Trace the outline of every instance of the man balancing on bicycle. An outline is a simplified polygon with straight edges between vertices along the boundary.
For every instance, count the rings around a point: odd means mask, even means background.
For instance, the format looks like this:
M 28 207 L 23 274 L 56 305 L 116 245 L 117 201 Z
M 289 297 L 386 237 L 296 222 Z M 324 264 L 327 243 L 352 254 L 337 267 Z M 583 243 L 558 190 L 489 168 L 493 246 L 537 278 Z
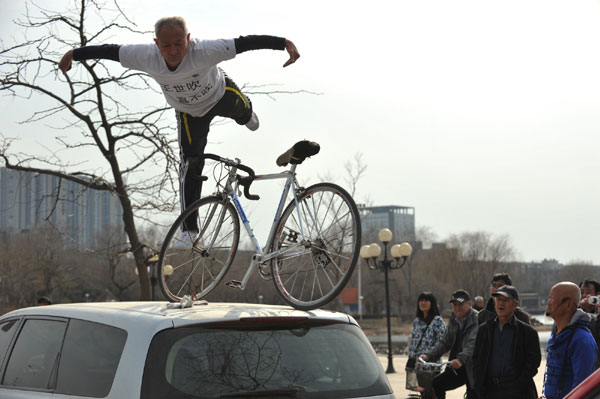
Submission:
M 235 39 L 205 40 L 191 39 L 184 19 L 180 17 L 165 17 L 155 23 L 155 44 L 87 46 L 67 51 L 58 64 L 63 74 L 72 68 L 72 60 L 108 59 L 120 62 L 124 67 L 148 73 L 161 87 L 167 101 L 176 111 L 181 158 L 179 171 L 181 210 L 200 197 L 202 183 L 200 179 L 205 160 L 197 158 L 204 153 L 211 121 L 217 116 L 230 118 L 253 131 L 259 128 L 259 122 L 249 99 L 217 65 L 221 62 L 234 58 L 238 54 L 246 51 L 261 49 L 286 50 L 290 57 L 283 67 L 293 64 L 300 56 L 294 44 L 288 39 L 272 36 L 241 36 Z M 180 240 L 190 245 L 196 237 L 198 228 L 194 217 L 186 221 Z M 188 173 L 191 164 L 194 170 Z

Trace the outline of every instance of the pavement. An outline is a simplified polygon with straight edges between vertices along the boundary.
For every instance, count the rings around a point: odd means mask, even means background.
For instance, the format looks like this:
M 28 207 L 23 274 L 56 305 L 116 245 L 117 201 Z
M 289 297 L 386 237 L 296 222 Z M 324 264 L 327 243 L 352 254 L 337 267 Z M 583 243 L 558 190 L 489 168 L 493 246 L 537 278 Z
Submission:
M 405 389 L 405 381 L 406 375 L 404 368 L 408 358 L 407 355 L 394 355 L 392 360 L 395 373 L 386 374 L 391 385 L 394 393 L 397 399 L 407 399 L 411 393 L 416 395 L 416 392 L 410 391 Z M 546 359 L 542 356 L 542 360 L 538 372 L 534 378 L 539 396 L 541 395 L 543 383 L 543 378 L 546 365 Z M 464 386 L 455 390 L 446 392 L 446 398 L 451 399 L 463 399 L 466 390 Z M 386 368 L 387 370 L 388 362 L 387 355 L 380 355 L 378 357 L 385 372 Z

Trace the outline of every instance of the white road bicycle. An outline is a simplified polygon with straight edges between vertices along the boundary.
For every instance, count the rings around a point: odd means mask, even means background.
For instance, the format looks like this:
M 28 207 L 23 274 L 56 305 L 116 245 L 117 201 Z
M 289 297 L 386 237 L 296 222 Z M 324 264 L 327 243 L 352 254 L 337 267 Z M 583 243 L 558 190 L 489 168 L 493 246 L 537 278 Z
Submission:
M 203 158 L 217 161 L 214 167 L 223 172 L 216 176 L 217 192 L 194 202 L 178 217 L 168 232 L 161 249 L 158 264 L 158 279 L 162 292 L 170 301 L 178 302 L 185 295 L 190 295 L 194 300 L 206 297 L 225 276 L 235 257 L 240 237 L 240 218 L 256 250 L 242 281 L 228 281 L 226 285 L 244 290 L 252 273 L 257 269 L 262 278 L 273 280 L 276 288 L 285 302 L 298 309 L 309 310 L 324 306 L 339 294 L 350 278 L 358 258 L 361 235 L 360 217 L 355 203 L 347 191 L 333 183 L 318 183 L 305 188 L 299 186 L 296 177 L 296 167 L 309 156 L 319 152 L 319 144 L 301 140 L 277 159 L 278 166 L 290 165 L 286 171 L 272 174 L 256 175 L 250 167 L 242 164 L 239 159 L 233 160 L 206 153 Z M 244 197 L 254 200 L 259 199 L 248 191 L 254 181 L 281 179 L 285 182 L 269 235 L 263 247 L 260 246 L 238 196 L 239 188 L 244 187 Z M 196 217 L 199 233 L 193 244 L 183 248 L 178 240 L 184 221 Z M 291 193 L 292 199 L 284 209 L 284 204 Z M 246 172 L 247 176 L 238 175 L 238 171 Z

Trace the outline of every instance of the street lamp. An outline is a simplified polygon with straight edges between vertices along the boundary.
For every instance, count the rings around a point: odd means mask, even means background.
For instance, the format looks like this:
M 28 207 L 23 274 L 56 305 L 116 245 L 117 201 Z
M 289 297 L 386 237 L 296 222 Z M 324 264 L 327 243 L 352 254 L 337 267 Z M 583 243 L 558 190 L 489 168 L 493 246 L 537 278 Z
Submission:
M 378 236 L 379 240 L 384 244 L 383 257 L 382 261 L 378 259 L 382 251 L 380 246 L 376 243 L 368 245 L 363 245 L 360 250 L 360 255 L 366 262 L 369 268 L 373 270 L 379 269 L 383 269 L 385 278 L 386 311 L 387 323 L 388 353 L 388 364 L 386 373 L 395 373 L 392 360 L 391 324 L 390 317 L 389 285 L 388 280 L 388 269 L 397 269 L 403 267 L 412 252 L 412 248 L 410 244 L 405 242 L 400 244 L 396 244 L 392 246 L 390 251 L 393 259 L 388 259 L 387 248 L 393 237 L 393 232 L 389 229 L 385 228 L 379 231 Z
M 145 261 L 148 264 L 147 271 L 150 276 L 151 290 L 152 288 L 151 295 L 151 300 L 154 301 L 155 299 L 155 287 L 158 281 L 155 271 L 156 267 L 155 266 L 159 259 L 158 255 L 154 255 Z M 163 268 L 163 272 L 166 277 L 173 275 L 173 267 L 170 265 L 164 265 Z M 139 274 L 137 268 L 134 268 L 136 276 Z

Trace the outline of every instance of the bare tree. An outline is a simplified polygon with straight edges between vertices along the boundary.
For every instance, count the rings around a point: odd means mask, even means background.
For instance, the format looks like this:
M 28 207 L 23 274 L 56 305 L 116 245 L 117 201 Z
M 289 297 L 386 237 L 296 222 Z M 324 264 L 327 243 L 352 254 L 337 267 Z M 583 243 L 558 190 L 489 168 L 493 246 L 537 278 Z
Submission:
M 126 256 L 128 250 L 124 242 L 121 230 L 113 226 L 109 226 L 100 233 L 96 241 L 96 247 L 93 252 L 96 257 L 105 268 L 99 268 L 102 272 L 98 277 L 100 281 L 109 283 L 103 285 L 111 287 L 110 291 L 118 300 L 125 300 L 124 294 L 135 282 L 135 275 L 132 267 Z
M 489 282 L 492 275 L 499 270 L 499 266 L 505 262 L 511 261 L 514 255 L 514 250 L 507 235 L 502 235 L 495 237 L 491 233 L 483 231 L 465 232 L 451 235 L 446 242 L 449 247 L 457 250 L 457 256 L 454 261 L 450 261 L 447 266 L 451 271 L 456 280 L 455 282 L 456 288 L 463 288 L 474 295 L 479 292 L 486 292 L 485 287 Z
M 594 278 L 597 274 L 597 267 L 593 266 L 592 262 L 577 260 L 573 261 L 561 269 L 558 274 L 558 281 L 570 281 L 576 284 L 580 284 L 584 280 L 587 278 Z
M 348 161 L 344 164 L 344 168 L 346 172 L 345 179 L 344 179 L 347 185 L 347 189 L 353 198 L 356 194 L 359 182 L 363 177 L 366 171 L 367 167 L 363 160 L 363 154 L 360 152 L 356 152 L 354 156 L 352 161 Z
M 49 225 L 36 230 L 14 235 L 10 240 L 3 240 L 0 246 L 0 279 L 4 299 L 0 299 L 0 305 L 17 307 L 32 306 L 40 295 L 52 295 L 63 287 L 71 285 L 76 279 L 75 264 L 71 251 L 66 247 L 63 238 L 56 234 Z
M 173 130 L 160 119 L 168 108 L 164 106 L 142 111 L 131 109 L 112 94 L 120 90 L 148 90 L 148 78 L 145 74 L 127 70 L 115 76 L 102 61 L 80 63 L 73 78 L 61 76 L 57 69 L 58 61 L 65 49 L 101 41 L 122 31 L 140 33 L 115 4 L 112 11 L 110 5 L 91 0 L 80 0 L 72 7 L 64 8 L 59 12 L 39 8 L 27 9 L 27 14 L 15 23 L 26 33 L 26 39 L 11 46 L 2 45 L 0 52 L 0 93 L 28 99 L 34 97 L 46 100 L 47 108 L 35 111 L 24 123 L 44 121 L 59 130 L 80 131 L 77 137 L 56 136 L 57 143 L 62 146 L 61 154 L 52 152 L 44 157 L 10 153 L 11 139 L 3 139 L 0 145 L 0 155 L 6 167 L 10 169 L 47 174 L 78 183 L 89 189 L 110 191 L 119 199 L 123 212 L 124 230 L 139 273 L 142 299 L 150 299 L 150 288 L 146 267 L 147 249 L 138 236 L 134 212 L 147 210 L 170 211 L 175 197 L 173 172 L 177 161 L 172 149 L 169 134 Z M 67 161 L 80 159 L 79 154 L 91 148 L 99 151 L 104 162 L 104 168 L 88 167 L 85 162 Z

